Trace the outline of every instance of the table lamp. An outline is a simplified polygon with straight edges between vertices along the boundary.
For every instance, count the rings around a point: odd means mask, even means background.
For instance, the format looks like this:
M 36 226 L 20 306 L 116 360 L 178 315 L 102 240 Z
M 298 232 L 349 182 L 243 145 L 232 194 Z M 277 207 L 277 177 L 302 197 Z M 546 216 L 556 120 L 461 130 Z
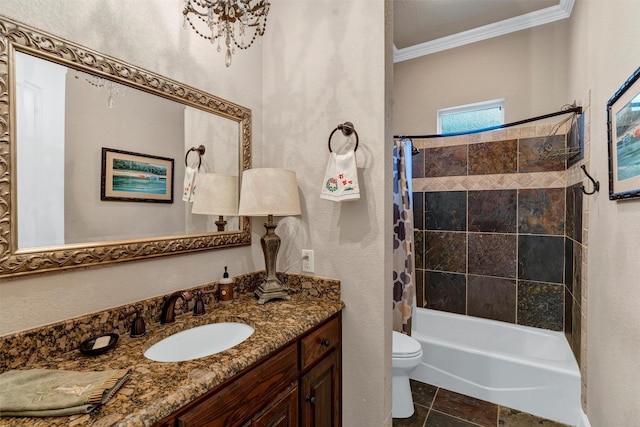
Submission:
M 215 223 L 217 227 L 217 231 L 225 231 L 226 222 L 224 216 L 238 216 L 238 191 L 237 177 L 233 176 L 211 173 L 199 173 L 196 178 L 194 200 L 191 213 L 195 214 L 214 215 L 218 215 L 218 219 Z
M 274 216 L 300 215 L 301 213 L 297 183 L 297 179 L 295 171 L 273 168 L 256 168 L 243 171 L 238 216 L 267 216 L 267 221 L 264 225 L 267 233 L 261 238 L 261 244 L 265 260 L 266 275 L 264 280 L 255 291 L 259 304 L 263 304 L 272 299 L 291 299 L 285 287 L 276 276 L 276 267 L 277 255 L 280 244 L 280 238 L 274 231 L 277 225 L 274 220 Z

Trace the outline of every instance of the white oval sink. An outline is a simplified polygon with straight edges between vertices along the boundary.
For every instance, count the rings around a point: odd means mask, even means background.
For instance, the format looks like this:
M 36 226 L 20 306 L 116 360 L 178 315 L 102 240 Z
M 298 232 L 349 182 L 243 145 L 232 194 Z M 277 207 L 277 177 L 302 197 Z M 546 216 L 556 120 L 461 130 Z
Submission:
M 174 334 L 149 347 L 144 353 L 145 358 L 161 362 L 174 362 L 191 360 L 215 354 L 240 344 L 254 333 L 254 328 L 244 323 L 227 322 L 204 325 L 185 330 Z

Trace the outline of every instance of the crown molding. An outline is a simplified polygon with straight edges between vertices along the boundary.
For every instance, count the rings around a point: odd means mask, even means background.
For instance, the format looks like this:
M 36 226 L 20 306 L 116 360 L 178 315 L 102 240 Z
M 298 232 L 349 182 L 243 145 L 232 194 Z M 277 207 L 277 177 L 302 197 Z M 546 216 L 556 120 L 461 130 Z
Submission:
M 405 61 L 438 52 L 518 31 L 568 18 L 571 13 L 575 0 L 560 0 L 558 5 L 546 8 L 462 32 L 430 41 L 400 49 L 393 47 L 393 53 L 394 63 Z

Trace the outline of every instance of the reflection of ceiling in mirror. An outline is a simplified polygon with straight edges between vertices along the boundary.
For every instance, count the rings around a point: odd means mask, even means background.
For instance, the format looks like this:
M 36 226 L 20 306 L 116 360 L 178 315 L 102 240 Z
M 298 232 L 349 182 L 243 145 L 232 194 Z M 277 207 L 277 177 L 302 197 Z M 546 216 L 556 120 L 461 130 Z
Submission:
M 18 185 L 19 248 L 27 248 L 76 243 L 216 232 L 213 218 L 192 218 L 190 204 L 181 200 L 186 151 L 193 145 L 204 144 L 207 149 L 202 162 L 204 169 L 218 169 L 227 174 L 239 175 L 240 165 L 239 126 L 237 122 L 160 97 L 110 81 L 17 52 L 18 88 L 17 92 L 18 156 Z M 173 202 L 165 206 L 152 203 L 100 201 L 101 151 L 103 147 L 174 159 Z M 241 229 L 238 220 L 230 220 L 226 231 Z M 38 105 L 38 114 L 30 106 Z

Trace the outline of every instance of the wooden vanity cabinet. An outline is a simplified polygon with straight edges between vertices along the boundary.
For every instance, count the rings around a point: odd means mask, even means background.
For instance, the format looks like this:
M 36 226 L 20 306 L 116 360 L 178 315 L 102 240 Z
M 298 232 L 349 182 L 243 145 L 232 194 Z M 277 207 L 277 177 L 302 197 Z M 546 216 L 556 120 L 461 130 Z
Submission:
M 316 427 L 341 427 L 341 317 L 340 313 L 278 350 L 260 362 L 252 366 L 155 424 L 154 427 Z
M 330 321 L 311 332 L 300 340 L 301 370 L 300 384 L 301 426 L 306 427 L 337 427 L 341 425 L 341 369 L 340 365 L 341 359 L 341 328 L 340 321 L 337 317 L 334 321 Z

